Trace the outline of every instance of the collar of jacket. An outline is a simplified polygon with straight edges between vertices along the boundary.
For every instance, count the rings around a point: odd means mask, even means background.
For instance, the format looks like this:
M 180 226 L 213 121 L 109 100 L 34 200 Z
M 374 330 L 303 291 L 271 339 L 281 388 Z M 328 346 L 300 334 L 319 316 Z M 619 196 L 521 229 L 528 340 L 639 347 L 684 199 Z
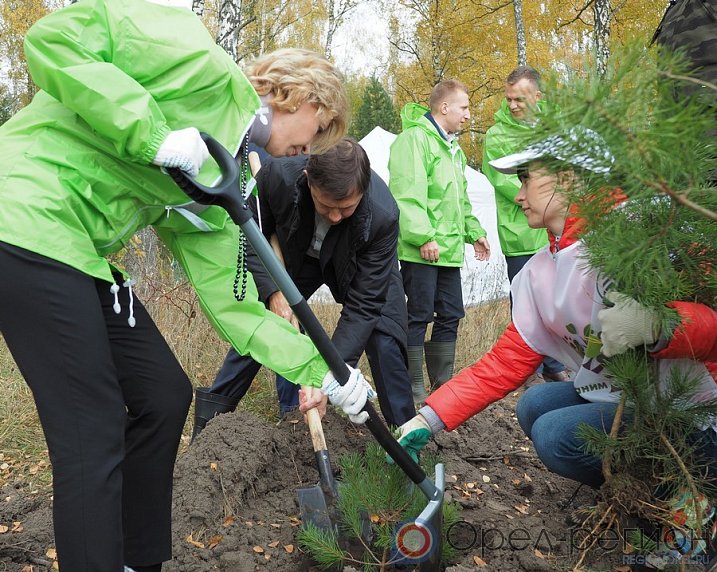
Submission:
M 348 227 L 350 234 L 350 239 L 349 243 L 355 251 L 368 241 L 371 225 L 372 216 L 370 200 L 372 187 L 374 186 L 374 174 L 372 170 L 370 184 L 353 214 L 339 223 L 330 227 L 324 242 L 331 240 L 331 236 L 340 230 Z M 297 234 L 303 222 L 308 218 L 311 222 L 311 229 L 314 225 L 315 208 L 309 187 L 307 177 L 302 170 L 295 183 L 293 200 L 294 208 L 294 216 L 290 228 L 289 240 Z
M 585 221 L 581 217 L 577 215 L 577 206 L 571 205 L 568 211 L 568 215 L 565 221 L 562 235 L 556 237 L 552 232 L 548 231 L 550 246 L 550 252 L 554 255 L 559 251 L 573 244 L 578 241 L 585 227 Z

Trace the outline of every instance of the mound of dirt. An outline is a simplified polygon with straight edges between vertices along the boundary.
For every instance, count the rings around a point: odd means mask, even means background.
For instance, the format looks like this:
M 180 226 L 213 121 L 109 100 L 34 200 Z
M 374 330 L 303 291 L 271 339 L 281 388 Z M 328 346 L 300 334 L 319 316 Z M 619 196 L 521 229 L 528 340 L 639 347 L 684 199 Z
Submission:
M 317 483 L 318 479 L 310 438 L 303 422 L 268 423 L 244 411 L 217 417 L 178 459 L 174 482 L 174 559 L 164 565 L 165 572 L 190 572 L 309 571 L 318 570 L 297 547 L 296 532 L 300 524 L 295 488 Z M 457 550 L 456 559 L 446 564 L 452 572 L 464 570 L 518 571 L 567 570 L 578 558 L 565 517 L 570 510 L 558 507 L 576 488 L 575 484 L 547 472 L 520 429 L 513 414 L 517 393 L 494 405 L 452 433 L 439 434 L 429 446 L 446 465 L 448 498 L 462 506 L 461 521 L 449 531 L 449 540 Z M 29 495 L 18 485 L 1 490 L 0 524 L 23 522 L 23 532 L 0 534 L 0 571 L 49 570 L 51 565 L 45 553 L 52 540 L 49 498 Z M 324 421 L 327 444 L 335 466 L 339 455 L 364 449 L 373 436 L 330 410 Z M 572 506 L 594 502 L 592 493 L 583 487 Z M 618 551 L 599 555 L 596 560 L 615 563 Z

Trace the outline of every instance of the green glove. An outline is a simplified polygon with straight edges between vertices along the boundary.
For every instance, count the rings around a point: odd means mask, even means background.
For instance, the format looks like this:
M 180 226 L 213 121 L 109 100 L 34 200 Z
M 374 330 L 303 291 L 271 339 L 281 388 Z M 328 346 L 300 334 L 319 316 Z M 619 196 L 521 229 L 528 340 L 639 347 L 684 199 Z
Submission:
M 428 442 L 432 436 L 432 432 L 429 425 L 424 417 L 420 413 L 399 428 L 400 434 L 398 439 L 399 443 L 409 454 L 414 461 L 418 464 L 418 455 Z M 394 460 L 387 454 L 386 459 L 389 464 L 393 464 Z
M 601 325 L 602 355 L 609 357 L 622 353 L 628 349 L 640 346 L 653 344 L 659 339 L 660 331 L 660 326 L 657 314 L 653 311 L 643 306 L 632 298 L 612 290 L 604 298 L 613 305 L 598 311 L 598 319 Z

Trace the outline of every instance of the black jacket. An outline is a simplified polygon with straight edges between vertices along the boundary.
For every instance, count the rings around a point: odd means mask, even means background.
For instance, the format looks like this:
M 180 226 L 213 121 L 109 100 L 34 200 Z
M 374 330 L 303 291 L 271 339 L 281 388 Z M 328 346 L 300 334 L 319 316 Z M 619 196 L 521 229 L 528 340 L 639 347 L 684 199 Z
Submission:
M 370 185 L 352 216 L 329 228 L 321 248 L 319 262 L 324 282 L 330 289 L 336 302 L 343 305 L 339 321 L 333 335 L 333 340 L 344 360 L 352 365 L 357 362 L 373 330 L 378 330 L 396 337 L 405 348 L 407 331 L 407 315 L 404 291 L 398 267 L 397 248 L 399 210 L 383 179 L 372 171 Z M 301 156 L 293 158 L 272 159 L 262 167 L 257 176 L 259 192 L 262 230 L 267 239 L 277 234 L 289 276 L 295 276 L 303 263 L 314 233 L 315 211 L 304 170 L 308 157 Z M 260 298 L 265 301 L 278 289 L 249 246 L 249 266 L 257 286 Z M 257 219 L 256 198 L 251 196 L 249 203 Z

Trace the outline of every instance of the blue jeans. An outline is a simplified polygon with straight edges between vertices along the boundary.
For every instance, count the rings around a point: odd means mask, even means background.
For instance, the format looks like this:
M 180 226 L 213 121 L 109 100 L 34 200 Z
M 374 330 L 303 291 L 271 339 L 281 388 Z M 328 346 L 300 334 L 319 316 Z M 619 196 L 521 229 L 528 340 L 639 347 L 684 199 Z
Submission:
M 583 450 L 584 441 L 576 435 L 577 427 L 583 423 L 610 432 L 617 404 L 589 402 L 578 395 L 571 382 L 534 385 L 526 390 L 516 406 L 516 414 L 520 425 L 527 436 L 531 439 L 539 457 L 549 470 L 562 476 L 598 488 L 603 484 L 602 461 L 597 457 L 586 454 Z
M 583 423 L 610 433 L 617 405 L 616 403 L 592 403 L 580 397 L 571 382 L 540 384 L 528 388 L 516 405 L 516 416 L 523 431 L 531 439 L 539 457 L 549 470 L 559 475 L 599 489 L 604 481 L 602 474 L 602 460 L 583 451 L 584 441 L 577 436 L 576 431 L 579 425 Z M 713 487 L 717 479 L 717 435 L 712 428 L 692 434 L 691 440 L 705 464 Z

